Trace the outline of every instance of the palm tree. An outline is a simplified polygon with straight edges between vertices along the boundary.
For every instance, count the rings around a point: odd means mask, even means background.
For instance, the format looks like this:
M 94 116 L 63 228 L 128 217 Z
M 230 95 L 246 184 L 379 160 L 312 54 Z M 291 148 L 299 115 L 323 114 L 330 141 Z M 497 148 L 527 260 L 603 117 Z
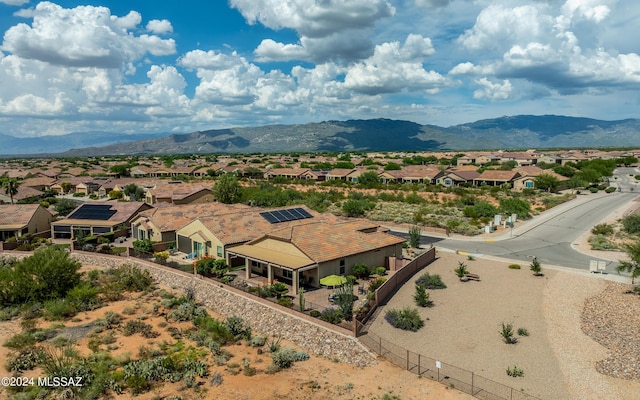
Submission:
M 620 261 L 618 266 L 616 268 L 617 273 L 626 272 L 631 273 L 631 283 L 634 284 L 635 278 L 640 277 L 640 242 L 636 242 L 635 244 L 626 244 L 624 247 L 631 260 L 632 261 Z
M 7 178 L 9 179 L 5 179 L 2 183 L 2 184 L 3 189 L 4 187 L 5 193 L 9 195 L 11 199 L 11 204 L 14 204 L 14 201 L 13 196 L 17 194 L 18 192 L 18 188 L 19 184 L 17 180 L 14 178 Z

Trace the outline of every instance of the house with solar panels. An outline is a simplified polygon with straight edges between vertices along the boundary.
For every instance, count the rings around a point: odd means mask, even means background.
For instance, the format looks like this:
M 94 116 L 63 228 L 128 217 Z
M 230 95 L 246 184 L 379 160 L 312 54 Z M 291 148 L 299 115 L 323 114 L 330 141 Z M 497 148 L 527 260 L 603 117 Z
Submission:
M 178 251 L 198 257 L 208 256 L 219 258 L 226 258 L 229 265 L 234 266 L 244 265 L 244 261 L 227 257 L 227 251 L 231 248 L 248 242 L 274 230 L 275 224 L 280 224 L 281 227 L 302 224 L 307 218 L 335 223 L 339 218 L 331 214 L 320 214 L 304 206 L 267 210 L 255 207 L 240 209 L 227 206 L 230 212 L 204 212 L 195 219 L 176 231 L 176 239 Z
M 138 213 L 151 208 L 151 206 L 142 202 L 90 202 L 82 204 L 75 209 L 65 218 L 51 223 L 52 239 L 74 239 L 80 232 L 85 236 L 104 234 L 115 231 L 122 227 L 129 227 L 131 222 Z
M 331 274 L 347 275 L 356 264 L 363 263 L 369 266 L 385 266 L 388 257 L 402 254 L 403 239 L 383 232 L 379 226 L 365 221 L 346 221 L 332 214 L 322 214 L 302 206 L 266 210 L 258 208 L 199 217 L 176 231 L 178 250 L 196 257 L 208 256 L 218 258 L 225 258 L 232 267 L 244 265 L 247 280 L 256 275 L 265 277 L 270 284 L 277 280 L 291 285 L 296 295 L 300 286 L 318 287 L 321 278 Z

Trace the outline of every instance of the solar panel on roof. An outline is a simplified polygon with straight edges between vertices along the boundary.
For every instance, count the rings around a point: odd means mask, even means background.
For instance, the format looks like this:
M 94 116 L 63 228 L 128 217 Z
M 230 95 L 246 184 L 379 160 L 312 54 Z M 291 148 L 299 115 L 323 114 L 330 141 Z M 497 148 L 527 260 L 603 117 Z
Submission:
M 109 220 L 116 212 L 116 210 L 112 210 L 110 205 L 83 204 L 80 208 L 67 217 L 69 219 L 76 219 L 99 220 Z
M 292 221 L 309 218 L 311 218 L 314 216 L 302 208 L 290 208 L 292 209 L 275 210 L 271 211 L 261 212 L 260 215 L 272 224 L 283 222 Z

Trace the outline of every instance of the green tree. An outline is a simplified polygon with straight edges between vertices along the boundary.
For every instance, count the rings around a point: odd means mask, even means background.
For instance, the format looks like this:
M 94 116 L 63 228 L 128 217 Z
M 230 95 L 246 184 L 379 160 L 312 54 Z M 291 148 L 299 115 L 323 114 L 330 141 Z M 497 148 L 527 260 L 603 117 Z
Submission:
M 432 300 L 430 300 L 430 296 L 425 287 L 421 285 L 417 284 L 415 286 L 415 290 L 414 299 L 417 305 L 423 307 L 430 307 L 434 304 Z
M 517 214 L 519 218 L 523 219 L 528 217 L 530 212 L 530 203 L 524 200 L 517 198 L 509 198 L 505 199 L 500 199 L 500 209 L 505 213 L 509 215 L 513 214 Z
M 242 189 L 238 181 L 237 177 L 233 174 L 228 173 L 221 176 L 213 187 L 212 191 L 216 199 L 220 202 L 226 204 L 230 204 L 239 202 L 242 197 Z
M 153 251 L 153 245 L 150 239 L 146 239 L 142 240 L 137 240 L 133 242 L 133 247 L 135 251 L 142 253 L 152 253 Z
M 358 184 L 366 188 L 376 188 L 381 186 L 381 182 L 377 172 L 373 171 L 367 171 L 360 175 L 357 179 Z
M 70 258 L 68 253 L 63 250 L 52 247 L 36 250 L 33 255 L 18 262 L 8 272 L 3 270 L 3 279 L 10 278 L 8 281 L 2 282 L 2 297 L 3 305 L 24 303 L 33 301 L 37 302 L 64 297 L 70 290 L 80 282 L 80 276 L 78 272 L 81 267 L 80 263 Z
M 518 165 L 517 161 L 513 160 L 508 160 L 510 161 L 506 161 L 500 164 L 500 168 L 498 169 L 505 171 L 509 171 L 516 167 Z
M 400 165 L 394 162 L 389 162 L 384 166 L 384 170 L 386 171 L 393 170 L 401 170 L 402 168 Z
M 537 257 L 534 257 L 531 264 L 530 265 L 530 269 L 534 274 L 534 276 L 542 276 L 543 274 L 541 273 L 542 269 L 542 267 L 540 263 L 537 259 Z
M 626 244 L 624 247 L 631 261 L 619 261 L 619 265 L 615 268 L 618 273 L 626 272 L 631 274 L 632 284 L 634 284 L 636 278 L 640 277 L 640 241 L 632 244 Z
M 112 199 L 122 199 L 124 195 L 124 192 L 120 190 L 111 190 L 108 195 L 109 198 Z
M 19 182 L 14 178 L 4 178 L 2 181 L 2 186 L 6 194 L 10 196 L 11 202 L 11 204 L 14 204 L 14 198 L 13 198 L 18 192 Z
M 534 179 L 534 184 L 536 188 L 549 192 L 556 192 L 559 185 L 559 179 L 554 176 L 550 174 L 541 174 Z
M 69 182 L 62 182 L 60 185 L 62 189 L 63 194 L 66 194 L 70 192 L 73 185 Z
M 419 227 L 417 226 L 412 226 L 409 230 L 409 236 L 408 243 L 409 241 L 409 246 L 413 248 L 417 248 L 420 246 L 421 236 L 421 231 Z
M 138 186 L 134 183 L 130 183 L 123 188 L 124 196 L 125 194 L 128 198 L 129 196 L 130 201 L 142 201 L 145 195 L 144 189 Z
M 369 207 L 367 200 L 349 199 L 342 203 L 342 209 L 345 214 L 350 217 L 356 217 L 363 216 Z
M 70 199 L 62 198 L 55 204 L 54 208 L 58 215 L 62 216 L 66 216 L 78 206 L 78 203 Z
M 129 165 L 127 164 L 118 164 L 110 167 L 109 171 L 121 177 L 124 176 L 130 176 L 130 172 Z

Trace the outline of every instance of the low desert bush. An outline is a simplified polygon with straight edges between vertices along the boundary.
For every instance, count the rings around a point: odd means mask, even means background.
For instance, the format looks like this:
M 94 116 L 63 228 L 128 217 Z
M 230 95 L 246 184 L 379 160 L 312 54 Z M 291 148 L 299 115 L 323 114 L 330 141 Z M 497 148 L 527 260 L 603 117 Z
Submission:
M 417 309 L 413 308 L 405 308 L 401 310 L 393 309 L 389 310 L 385 315 L 385 319 L 393 326 L 403 330 L 407 330 L 415 332 L 424 326 L 424 321 L 421 319 Z

